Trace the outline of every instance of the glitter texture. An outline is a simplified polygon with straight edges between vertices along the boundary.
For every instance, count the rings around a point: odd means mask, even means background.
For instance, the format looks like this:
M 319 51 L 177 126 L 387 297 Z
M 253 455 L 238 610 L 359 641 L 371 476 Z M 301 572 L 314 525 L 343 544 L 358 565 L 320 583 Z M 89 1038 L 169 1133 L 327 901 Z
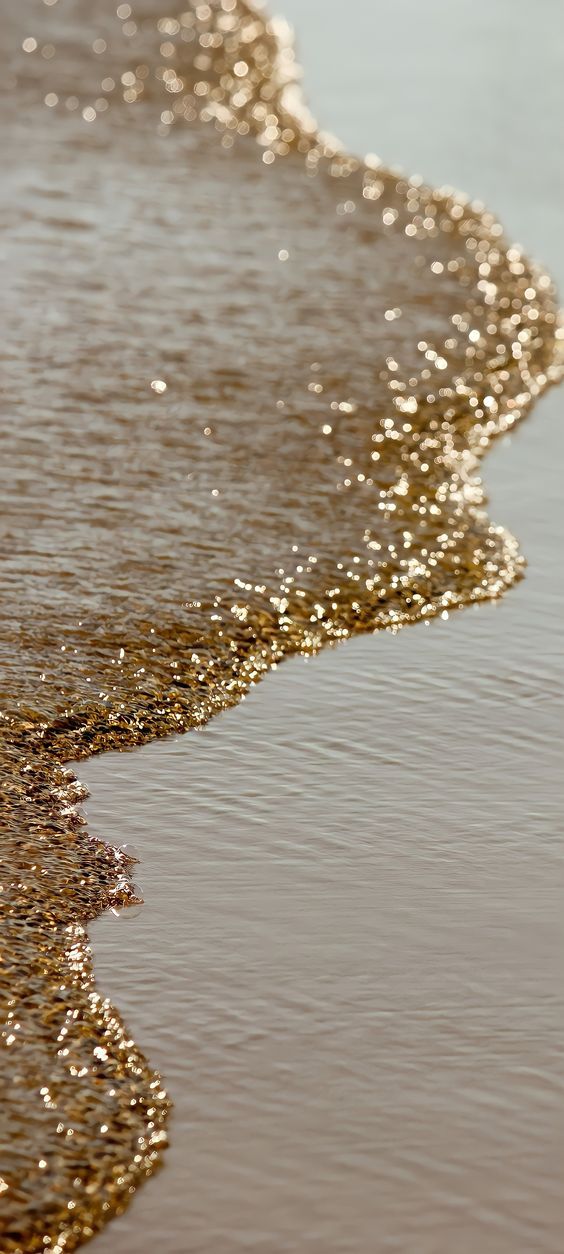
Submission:
M 0 1169 L 0 1230 L 5 1254 L 72 1251 L 125 1205 L 160 1160 L 169 1102 L 162 1083 L 94 984 L 86 924 L 105 908 L 122 909 L 137 899 L 131 858 L 90 835 L 77 807 L 84 793 L 66 763 L 195 727 L 236 702 L 278 661 L 363 632 L 402 627 L 502 593 L 523 573 L 517 542 L 486 516 L 478 463 L 496 436 L 512 427 L 561 370 L 562 333 L 551 279 L 505 240 L 495 216 L 451 189 L 436 189 L 349 155 L 317 128 L 304 103 L 288 28 L 242 0 L 188 4 L 180 15 L 138 5 L 47 1 L 32 14 L 9 5 L 5 26 L 12 65 L 4 87 L 7 149 L 4 229 L 12 255 L 6 278 L 13 314 L 4 344 L 12 419 L 5 443 L 2 738 L 4 835 L 0 867 L 3 1139 Z

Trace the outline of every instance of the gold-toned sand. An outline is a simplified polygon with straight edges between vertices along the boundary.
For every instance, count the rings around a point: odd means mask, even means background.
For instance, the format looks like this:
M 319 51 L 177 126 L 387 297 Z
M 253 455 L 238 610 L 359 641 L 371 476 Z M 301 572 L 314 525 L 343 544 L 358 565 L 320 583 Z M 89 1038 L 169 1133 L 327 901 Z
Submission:
M 135 899 L 131 860 L 88 833 L 76 807 L 83 793 L 65 762 L 195 727 L 234 703 L 278 661 L 361 632 L 392 629 L 502 594 L 523 572 L 516 541 L 486 517 L 477 463 L 496 435 L 511 428 L 560 369 L 561 332 L 551 280 L 505 240 L 495 216 L 449 189 L 438 190 L 348 155 L 317 129 L 301 98 L 294 53 L 284 27 L 242 0 L 184 1 L 186 9 L 45 0 L 42 12 L 5 12 L 12 71 L 3 100 L 9 156 L 4 227 L 13 260 L 6 279 L 13 313 L 4 341 L 11 418 L 6 445 L 2 751 L 5 818 L 0 867 L 2 1007 L 0 1233 L 5 1254 L 71 1251 L 123 1208 L 160 1159 L 169 1104 L 164 1087 L 93 980 L 86 924 L 101 911 Z

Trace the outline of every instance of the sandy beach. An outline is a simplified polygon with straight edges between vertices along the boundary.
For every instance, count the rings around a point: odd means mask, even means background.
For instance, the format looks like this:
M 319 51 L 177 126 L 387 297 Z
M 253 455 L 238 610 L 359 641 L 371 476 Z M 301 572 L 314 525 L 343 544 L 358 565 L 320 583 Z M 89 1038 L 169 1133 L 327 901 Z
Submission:
M 500 442 L 483 466 L 492 517 L 518 535 L 529 564 L 525 579 L 499 603 L 457 613 L 447 621 L 354 641 L 312 660 L 286 662 L 237 707 L 198 732 L 126 755 L 110 754 L 79 767 L 90 794 L 86 808 L 91 831 L 138 848 L 145 906 L 136 918 L 105 916 L 90 929 L 99 983 L 165 1079 L 175 1104 L 164 1168 L 92 1247 L 100 1254 L 260 1251 L 264 1254 L 364 1254 L 386 1250 L 422 1254 L 559 1254 L 563 1219 L 559 1165 L 562 1153 L 562 848 L 559 835 L 562 665 L 560 636 L 564 594 L 561 566 L 562 395 L 553 390 L 518 433 Z M 492 6 L 407 5 L 411 26 L 392 4 L 384 5 L 388 44 L 377 45 L 382 15 L 355 1 L 344 44 L 335 5 L 285 5 L 297 27 L 308 86 L 317 114 L 355 149 L 372 148 L 436 179 L 460 184 L 494 204 L 507 226 L 564 283 L 557 134 L 563 92 L 557 77 L 556 6 L 543 2 L 531 17 L 511 3 Z M 460 86 L 460 102 L 445 115 L 442 101 L 447 77 Z M 410 74 L 409 102 L 397 90 L 397 58 Z M 555 109 L 544 108 L 542 129 L 533 103 L 545 90 Z
M 0 211 L 6 318 L 1 344 L 5 407 L 1 485 L 0 751 L 3 835 L 0 874 L 0 1247 L 3 1254 L 70 1254 L 92 1238 L 96 1254 L 408 1254 L 560 1254 L 562 1243 L 562 687 L 562 390 L 564 329 L 556 284 L 564 289 L 562 136 L 564 29 L 559 1 L 450 0 L 289 0 L 282 19 L 254 0 L 185 0 L 182 13 L 161 0 L 51 0 L 24 7 L 1 0 L 3 193 Z

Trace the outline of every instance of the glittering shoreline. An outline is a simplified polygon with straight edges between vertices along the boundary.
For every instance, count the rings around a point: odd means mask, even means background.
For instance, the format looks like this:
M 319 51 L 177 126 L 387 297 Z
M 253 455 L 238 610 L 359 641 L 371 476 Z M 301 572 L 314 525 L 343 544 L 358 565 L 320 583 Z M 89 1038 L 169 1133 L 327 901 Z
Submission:
M 412 386 L 387 362 L 387 411 L 333 398 L 321 434 L 332 439 L 337 421 L 351 420 L 335 447 L 335 499 L 350 500 L 350 515 L 364 519 L 363 548 L 339 563 L 299 553 L 278 579 L 254 583 L 230 570 L 225 587 L 155 617 L 101 618 L 87 643 L 72 623 L 53 636 L 58 606 L 27 642 L 18 628 L 6 647 L 23 646 L 21 668 L 13 664 L 2 723 L 6 824 L 3 888 L 5 1103 L 12 1124 L 9 1162 L 0 1169 L 6 1254 L 71 1251 L 129 1203 L 137 1185 L 154 1170 L 163 1148 L 169 1102 L 161 1081 L 129 1037 L 117 1011 L 95 990 L 86 924 L 109 906 L 125 907 L 136 895 L 125 856 L 89 836 L 76 807 L 84 793 L 64 764 L 109 749 L 125 749 L 201 725 L 215 713 L 233 705 L 277 663 L 297 652 L 309 654 L 360 632 L 393 629 L 501 595 L 523 572 L 517 543 L 504 529 L 488 523 L 477 467 L 493 440 L 522 417 L 538 395 L 561 375 L 561 333 L 551 281 L 505 241 L 493 214 L 453 192 L 433 189 L 342 153 L 335 141 L 318 132 L 300 97 L 295 63 L 286 32 L 247 4 L 230 2 L 187 9 L 186 21 L 167 16 L 118 35 L 142 43 L 137 66 L 125 70 L 121 43 L 114 53 L 108 27 L 84 65 L 80 96 L 74 89 L 74 43 L 69 63 L 40 52 L 40 41 L 26 34 L 21 89 L 27 100 L 40 88 L 48 112 L 80 115 L 87 127 L 98 124 L 119 82 L 124 104 L 148 108 L 166 92 L 157 128 L 164 139 L 178 123 L 211 124 L 223 149 L 258 141 L 254 156 L 273 179 L 280 159 L 296 162 L 294 179 L 309 177 L 348 188 L 336 201 L 336 214 L 346 222 L 373 206 L 386 241 L 395 232 L 424 245 L 439 239 L 430 269 L 437 280 L 450 271 L 492 327 L 469 326 L 460 312 L 451 351 L 425 341 L 422 376 Z M 90 86 L 91 62 L 104 57 L 106 89 L 97 97 Z M 390 534 L 386 560 L 382 557 L 372 489 Z M 326 387 L 321 367 L 308 384 L 312 406 Z M 134 22 L 129 4 L 117 9 L 122 28 Z M 154 378 L 151 389 L 166 401 L 166 382 Z M 39 693 L 35 676 L 44 665 L 49 678 Z M 77 664 L 69 659 L 75 638 L 82 648 Z M 439 371 L 440 384 L 429 394 L 431 371 Z M 391 329 L 403 310 L 386 309 Z M 84 6 L 76 5 L 77 30 L 84 20 Z M 278 259 L 285 264 L 292 250 L 279 249 Z M 94 674 L 97 699 L 87 688 Z M 459 247 L 449 259 L 449 240 Z

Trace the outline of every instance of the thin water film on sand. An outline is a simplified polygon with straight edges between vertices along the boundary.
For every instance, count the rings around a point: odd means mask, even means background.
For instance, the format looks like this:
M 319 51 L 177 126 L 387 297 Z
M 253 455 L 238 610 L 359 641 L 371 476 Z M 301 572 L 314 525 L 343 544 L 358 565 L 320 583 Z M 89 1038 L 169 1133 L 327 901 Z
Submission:
M 269 668 L 294 652 L 310 653 L 358 632 L 398 628 L 504 592 L 523 572 L 516 540 L 486 515 L 478 463 L 496 435 L 511 428 L 560 371 L 558 312 L 551 279 L 508 243 L 494 215 L 466 197 L 351 156 L 318 128 L 305 107 L 287 26 L 242 0 L 187 4 L 182 14 L 163 5 L 47 1 L 24 9 L 1 5 L 9 69 L 3 85 L 5 279 L 11 314 L 3 335 L 6 387 L 2 660 L 5 835 L 2 851 L 3 1132 L 0 1189 L 2 1248 L 13 1254 L 72 1250 L 122 1208 L 160 1160 L 169 1101 L 163 1085 L 93 981 L 86 925 L 100 911 L 136 900 L 131 860 L 89 834 L 76 808 L 83 792 L 65 762 L 201 725 L 215 712 L 234 704 Z

